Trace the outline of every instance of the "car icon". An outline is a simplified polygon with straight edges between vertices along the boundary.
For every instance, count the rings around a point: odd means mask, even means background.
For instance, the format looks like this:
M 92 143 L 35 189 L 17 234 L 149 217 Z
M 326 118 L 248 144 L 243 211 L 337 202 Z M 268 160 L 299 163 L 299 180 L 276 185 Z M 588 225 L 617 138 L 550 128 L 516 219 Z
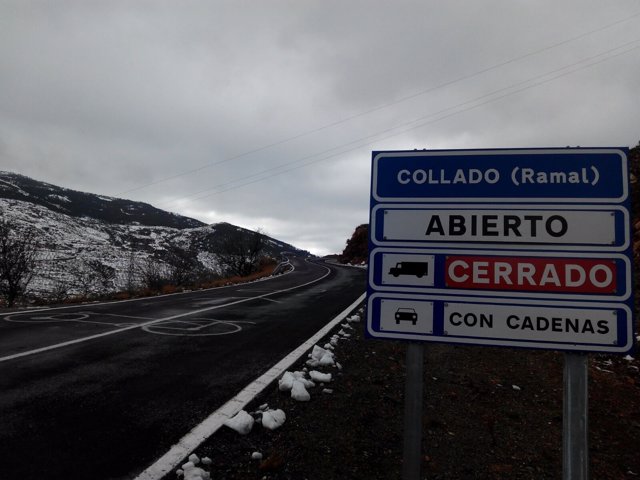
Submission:
M 401 321 L 411 321 L 413 325 L 416 325 L 418 318 L 416 311 L 412 308 L 398 308 L 395 313 L 395 318 L 396 324 L 400 324 Z

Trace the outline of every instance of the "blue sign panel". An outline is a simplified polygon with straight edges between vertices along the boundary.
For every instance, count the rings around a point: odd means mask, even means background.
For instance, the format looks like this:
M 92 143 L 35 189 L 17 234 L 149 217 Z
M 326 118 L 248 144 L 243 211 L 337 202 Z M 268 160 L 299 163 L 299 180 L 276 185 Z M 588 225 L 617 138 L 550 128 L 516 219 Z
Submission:
M 369 244 L 367 332 L 370 337 L 435 342 L 522 347 L 591 352 L 630 353 L 634 344 L 631 229 L 627 148 L 562 148 L 558 149 L 525 149 L 373 152 Z
M 626 156 L 620 149 L 536 149 L 528 150 L 431 151 L 415 152 L 380 152 L 373 157 L 373 173 L 377 181 L 373 187 L 372 196 L 378 201 L 410 201 L 431 200 L 442 201 L 455 198 L 488 201 L 493 198 L 500 199 L 531 200 L 545 202 L 580 202 L 597 200 L 606 203 L 617 203 L 625 200 L 628 195 L 628 184 Z

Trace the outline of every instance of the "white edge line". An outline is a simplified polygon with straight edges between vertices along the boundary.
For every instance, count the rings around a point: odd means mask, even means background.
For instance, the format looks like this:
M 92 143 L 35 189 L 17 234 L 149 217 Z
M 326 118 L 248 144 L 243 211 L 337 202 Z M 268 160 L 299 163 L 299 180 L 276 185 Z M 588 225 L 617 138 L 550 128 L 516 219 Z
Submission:
M 286 356 L 265 373 L 252 382 L 236 395 L 197 426 L 181 439 L 165 454 L 152 465 L 135 478 L 135 480 L 160 480 L 173 469 L 202 443 L 223 426 L 224 422 L 240 411 L 285 371 L 298 360 L 352 311 L 363 302 L 366 294 L 364 292 L 359 298 L 310 338 Z
M 319 282 L 328 276 L 331 272 L 330 268 L 322 265 L 318 265 L 327 269 L 327 273 L 320 277 L 309 282 L 289 288 L 253 297 L 248 297 L 232 302 L 205 308 L 154 320 L 137 324 L 131 326 L 105 332 L 60 343 L 39 348 L 2 357 L 0 357 L 0 363 L 11 360 L 36 354 L 76 344 L 135 329 L 146 327 L 160 322 L 172 320 L 234 305 L 258 299 L 262 299 L 269 296 L 290 291 Z M 30 314 L 41 310 L 31 310 L 33 311 L 18 312 L 5 316 L 7 317 Z

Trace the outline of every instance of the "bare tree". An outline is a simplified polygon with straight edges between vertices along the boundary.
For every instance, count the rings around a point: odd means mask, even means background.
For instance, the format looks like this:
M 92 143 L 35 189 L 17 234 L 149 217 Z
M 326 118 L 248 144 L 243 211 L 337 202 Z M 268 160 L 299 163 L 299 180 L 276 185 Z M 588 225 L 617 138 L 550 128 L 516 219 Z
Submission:
M 176 286 L 186 286 L 194 283 L 198 274 L 200 269 L 200 265 L 196 258 L 196 254 L 192 251 L 187 250 L 175 245 L 170 245 L 167 249 L 167 259 L 169 271 L 168 273 L 171 283 Z
M 56 279 L 48 292 L 45 297 L 49 301 L 55 303 L 62 303 L 69 298 L 69 286 L 68 282 L 60 279 Z
M 72 283 L 74 288 L 78 290 L 83 297 L 87 297 L 90 293 L 94 284 L 94 277 L 88 269 L 84 260 L 77 258 L 67 264 L 66 269 L 68 273 L 73 279 Z
M 142 278 L 144 286 L 150 290 L 155 291 L 160 291 L 163 287 L 169 283 L 169 276 L 167 272 L 167 268 L 157 260 L 149 256 L 142 267 Z
M 87 268 L 92 274 L 94 279 L 99 285 L 101 287 L 102 293 L 106 293 L 114 288 L 114 282 L 116 274 L 115 268 L 109 265 L 105 264 L 98 260 L 90 259 L 84 262 Z
M 135 252 L 132 248 L 129 253 L 128 261 L 127 261 L 125 273 L 125 285 L 128 293 L 133 294 L 138 286 L 138 279 L 139 265 L 135 256 Z
M 17 299 L 24 295 L 33 276 L 37 251 L 36 236 L 33 230 L 18 231 L 15 223 L 3 218 L 0 222 L 0 294 L 4 299 L 8 307 L 12 307 Z
M 237 230 L 227 236 L 221 246 L 220 250 L 217 254 L 219 260 L 228 273 L 240 276 L 247 276 L 254 272 L 258 269 L 260 258 L 265 247 L 265 237 L 260 229 L 252 232 Z

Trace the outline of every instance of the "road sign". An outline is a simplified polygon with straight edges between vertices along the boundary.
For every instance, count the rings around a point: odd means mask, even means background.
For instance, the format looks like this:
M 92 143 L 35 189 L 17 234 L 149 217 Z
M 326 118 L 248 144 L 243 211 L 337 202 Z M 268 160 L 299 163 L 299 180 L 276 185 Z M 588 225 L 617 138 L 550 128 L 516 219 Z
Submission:
M 485 202 L 502 201 L 560 203 L 621 203 L 628 197 L 628 169 L 625 149 L 568 149 L 462 150 L 374 152 L 372 170 L 372 198 L 377 202 L 408 202 L 481 201 Z
M 369 241 L 368 310 L 367 331 L 371 337 L 438 342 L 543 348 L 571 351 L 626 353 L 633 347 L 632 293 L 628 165 L 625 148 L 419 151 L 373 152 Z

